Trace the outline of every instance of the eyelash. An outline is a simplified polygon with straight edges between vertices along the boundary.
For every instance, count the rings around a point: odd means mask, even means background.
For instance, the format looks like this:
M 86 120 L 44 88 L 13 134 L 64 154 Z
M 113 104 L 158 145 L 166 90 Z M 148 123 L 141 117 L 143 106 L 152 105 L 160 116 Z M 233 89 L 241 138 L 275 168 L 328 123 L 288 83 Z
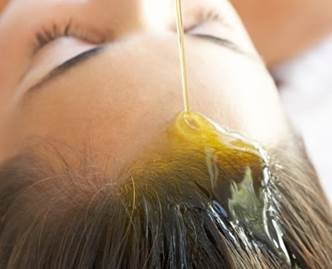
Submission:
M 202 14 L 202 21 L 206 22 L 209 21 L 223 21 L 223 19 L 219 12 L 215 10 L 211 9 L 207 11 Z
M 220 21 L 220 22 L 224 23 L 224 21 L 222 17 L 219 12 L 215 10 L 210 9 L 201 13 L 197 23 L 196 23 L 193 25 L 192 25 L 186 29 L 185 28 L 185 33 L 190 33 L 190 31 L 191 31 L 207 22 L 216 22 Z
M 40 30 L 35 33 L 34 40 L 34 51 L 36 52 L 48 44 L 57 39 L 63 37 L 73 37 L 85 41 L 89 43 L 96 44 L 102 43 L 106 40 L 104 36 L 99 36 L 100 33 L 92 33 L 86 30 L 86 28 L 75 26 L 71 20 L 70 20 L 63 24 L 54 23 L 46 27 L 42 27 Z
M 105 37 L 99 37 L 97 41 L 96 38 L 89 35 L 86 30 L 84 31 L 76 26 L 75 28 L 71 19 L 62 25 L 57 23 L 54 23 L 47 27 L 43 27 L 38 31 L 36 32 L 34 40 L 35 40 L 34 45 L 34 51 L 36 52 L 48 44 L 57 39 L 63 37 L 72 37 L 77 38 L 90 43 L 102 43 L 105 41 Z M 199 24 L 209 21 L 215 21 L 222 20 L 219 13 L 214 10 L 209 10 L 201 14 L 201 21 Z M 190 30 L 198 26 L 199 25 L 195 25 L 189 29 L 185 31 Z
M 45 46 L 49 43 L 60 37 L 65 36 L 69 36 L 69 32 L 71 27 L 71 23 L 68 23 L 61 29 L 60 30 L 57 24 L 53 24 L 53 26 L 49 28 L 43 28 L 36 33 L 35 36 L 36 49 L 39 49 Z

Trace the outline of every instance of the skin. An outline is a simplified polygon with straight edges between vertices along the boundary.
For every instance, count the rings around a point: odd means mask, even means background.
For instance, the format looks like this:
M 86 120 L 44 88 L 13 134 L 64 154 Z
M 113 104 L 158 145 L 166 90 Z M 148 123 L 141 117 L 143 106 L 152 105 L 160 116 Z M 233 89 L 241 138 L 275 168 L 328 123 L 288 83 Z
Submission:
M 116 0 L 110 1 L 48 0 L 15 0 L 8 5 L 0 21 L 0 114 L 0 159 L 4 160 L 18 152 L 34 137 L 58 141 L 80 151 L 87 146 L 101 158 L 97 160 L 102 164 L 105 156 L 112 161 L 109 168 L 115 170 L 131 160 L 165 130 L 169 124 L 183 108 L 173 6 L 166 2 L 159 6 L 152 1 Z M 265 145 L 273 146 L 286 137 L 289 132 L 274 84 L 254 48 L 234 10 L 226 0 L 196 1 L 183 1 L 185 28 L 193 30 L 187 31 L 186 44 L 189 72 L 191 109 L 204 114 L 223 126 L 239 132 Z M 33 49 L 34 33 L 53 21 L 67 21 L 71 19 L 88 33 L 89 38 L 75 37 L 59 38 L 39 50 Z M 36 88 L 30 89 L 44 79 L 47 74 L 63 62 L 80 53 L 101 45 L 101 50 L 96 54 Z M 229 39 L 239 47 L 240 53 L 194 34 L 203 34 Z M 211 11 L 217 12 L 219 20 L 206 21 L 202 15 Z M 26 22 L 20 18 L 30 18 Z
M 231 2 L 236 8 L 244 22 L 259 51 L 269 66 L 279 63 L 298 54 L 313 45 L 332 32 L 332 1 L 327 0 L 251 0 L 247 1 L 239 0 L 231 0 Z
M 1 13 L 3 9 L 4 9 L 8 2 L 7 0 L 0 0 L 0 11 Z

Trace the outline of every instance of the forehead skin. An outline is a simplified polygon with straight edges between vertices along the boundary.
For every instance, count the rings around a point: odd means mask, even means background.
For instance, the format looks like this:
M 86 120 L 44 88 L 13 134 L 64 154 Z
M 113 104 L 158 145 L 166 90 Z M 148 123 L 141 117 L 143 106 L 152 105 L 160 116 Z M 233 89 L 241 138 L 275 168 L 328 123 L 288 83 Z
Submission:
M 36 135 L 60 139 L 70 145 L 81 145 L 91 143 L 95 152 L 108 153 L 119 162 L 133 158 L 138 153 L 157 136 L 163 133 L 167 125 L 183 107 L 179 74 L 175 34 L 163 37 L 152 35 L 138 35 L 125 41 L 108 47 L 99 55 L 38 90 L 30 96 L 18 117 L 19 133 L 24 137 Z M 188 60 L 190 67 L 190 84 L 192 109 L 205 114 L 224 126 L 237 130 L 256 140 L 266 143 L 277 141 L 282 134 L 281 127 L 271 132 L 267 127 L 271 121 L 282 127 L 282 118 L 279 108 L 276 93 L 270 90 L 273 85 L 264 68 L 249 58 L 199 40 L 188 40 Z M 241 73 L 242 81 L 236 78 Z M 206 70 L 210 70 L 207 75 Z
M 156 32 L 146 30 L 135 32 L 106 45 L 101 53 L 71 69 L 45 85 L 13 107 L 13 111 L 7 118 L 8 126 L 2 129 L 2 146 L 9 148 L 19 148 L 26 139 L 36 136 L 59 140 L 72 147 L 81 148 L 89 144 L 94 152 L 108 155 L 112 160 L 113 169 L 121 166 L 122 162 L 130 160 L 155 138 L 164 132 L 168 125 L 183 108 L 176 34 L 171 31 Z M 190 98 L 193 110 L 204 114 L 223 126 L 230 128 L 264 144 L 272 145 L 278 142 L 285 132 L 284 116 L 281 111 L 275 86 L 262 63 L 258 60 L 195 37 L 187 36 L 186 41 L 190 86 Z M 249 42 L 244 32 L 239 46 L 246 48 Z M 241 27 L 238 20 L 230 20 L 236 29 Z M 219 2 L 222 8 L 226 2 Z

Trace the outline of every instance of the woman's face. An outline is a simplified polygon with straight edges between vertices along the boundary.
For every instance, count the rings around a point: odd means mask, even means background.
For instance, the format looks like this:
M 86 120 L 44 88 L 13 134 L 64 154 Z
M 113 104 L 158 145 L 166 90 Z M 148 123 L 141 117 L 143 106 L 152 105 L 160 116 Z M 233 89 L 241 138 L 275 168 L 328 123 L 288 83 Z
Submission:
M 0 157 L 4 159 L 15 153 L 31 138 L 41 137 L 59 141 L 76 148 L 80 148 L 88 144 L 97 152 L 105 152 L 114 159 L 119 155 L 123 161 L 129 159 L 166 128 L 168 124 L 183 107 L 176 33 L 175 28 L 175 1 L 159 0 L 11 0 L 0 18 Z M 251 138 L 268 145 L 274 144 L 284 137 L 286 130 L 275 87 L 254 49 L 234 10 L 226 0 L 183 0 L 184 20 L 186 31 L 186 53 L 189 69 L 190 99 L 192 110 L 203 113 L 222 125 L 242 133 Z

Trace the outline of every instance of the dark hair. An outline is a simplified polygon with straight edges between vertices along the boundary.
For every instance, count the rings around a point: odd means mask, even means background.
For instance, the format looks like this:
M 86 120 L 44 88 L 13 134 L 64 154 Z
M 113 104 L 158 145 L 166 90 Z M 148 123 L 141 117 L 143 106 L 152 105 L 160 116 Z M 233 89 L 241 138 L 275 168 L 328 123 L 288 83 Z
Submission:
M 133 178 L 124 172 L 117 181 L 109 178 L 106 172 L 84 161 L 74 169 L 60 153 L 53 154 L 50 159 L 41 154 L 24 153 L 4 163 L 0 170 L 0 268 L 17 269 L 61 269 L 172 268 L 280 268 L 289 267 L 264 245 L 256 242 L 254 247 L 247 247 L 236 233 L 227 234 L 220 221 L 225 219 L 224 213 L 216 199 L 210 199 L 214 195 L 208 182 L 198 182 L 191 175 L 203 173 L 196 155 L 192 153 L 178 156 L 176 162 L 181 164 L 166 172 L 155 163 L 142 170 L 140 178 Z M 278 147 L 278 152 L 270 155 L 282 160 L 282 166 L 276 164 L 272 169 L 279 179 L 275 185 L 278 204 L 278 214 L 283 231 L 285 244 L 299 268 L 315 268 L 328 269 L 332 263 L 332 253 L 331 212 L 312 167 L 309 162 L 294 149 Z M 190 164 L 191 172 L 184 164 Z

